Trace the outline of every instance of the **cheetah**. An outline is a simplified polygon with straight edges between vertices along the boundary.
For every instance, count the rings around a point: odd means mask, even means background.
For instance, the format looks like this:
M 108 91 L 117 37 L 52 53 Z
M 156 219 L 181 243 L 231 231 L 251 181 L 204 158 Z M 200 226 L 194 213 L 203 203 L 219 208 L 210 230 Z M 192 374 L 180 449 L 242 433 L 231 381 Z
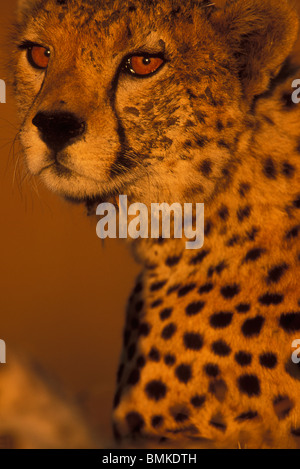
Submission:
M 22 0 L 13 39 L 11 66 L 21 125 L 19 135 L 28 172 L 45 183 L 48 188 L 72 202 L 85 204 L 91 214 L 102 200 L 116 203 L 119 194 L 126 194 L 130 203 L 205 203 L 205 245 L 197 251 L 185 249 L 185 239 L 147 239 L 127 240 L 135 256 L 143 267 L 128 304 L 126 315 L 123 346 L 113 406 L 114 433 L 118 441 L 127 441 L 200 447 L 297 448 L 300 444 L 300 366 L 292 361 L 292 342 L 300 337 L 300 290 L 298 282 L 300 270 L 300 107 L 291 100 L 293 80 L 300 78 L 299 60 L 292 53 L 298 32 L 298 16 L 286 0 L 228 0 L 221 8 L 209 0 L 36 0 Z

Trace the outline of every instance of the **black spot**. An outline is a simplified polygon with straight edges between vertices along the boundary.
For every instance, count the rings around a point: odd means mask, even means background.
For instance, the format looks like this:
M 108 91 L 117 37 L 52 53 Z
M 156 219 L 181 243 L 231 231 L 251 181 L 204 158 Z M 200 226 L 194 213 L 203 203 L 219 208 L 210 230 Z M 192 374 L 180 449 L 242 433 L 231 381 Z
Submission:
M 265 176 L 270 179 L 276 179 L 277 172 L 273 160 L 270 158 L 269 158 L 265 160 L 263 170 Z
M 282 263 L 284 264 L 278 265 L 269 270 L 267 279 L 267 283 L 278 283 L 288 268 L 287 264 L 286 263 Z
M 293 363 L 293 362 L 290 357 L 285 365 L 285 370 L 292 378 L 297 380 L 300 381 L 300 363 Z
M 189 316 L 193 316 L 198 314 L 202 310 L 205 305 L 205 303 L 201 301 L 197 302 L 194 302 L 189 304 L 186 308 L 186 314 Z
M 204 112 L 197 110 L 194 111 L 195 115 L 200 123 L 201 124 L 205 124 L 205 117 L 207 117 L 208 116 Z M 198 137 L 199 141 L 200 141 L 200 145 L 198 146 L 203 147 L 207 142 L 207 137 L 200 137 L 202 136 Z M 201 143 L 202 141 L 202 145 Z
M 162 381 L 158 380 L 152 380 L 146 385 L 145 389 L 146 395 L 147 393 L 148 398 L 153 400 L 158 401 L 162 399 L 166 396 L 167 391 L 167 387 L 166 386 Z
M 141 324 L 139 328 L 139 335 L 142 336 L 146 337 L 150 334 L 151 328 L 151 326 L 147 323 L 145 322 Z
M 241 351 L 235 354 L 235 359 L 238 364 L 243 367 L 245 366 L 249 366 L 252 362 L 252 355 L 246 352 Z
M 127 357 L 128 355 L 128 360 L 131 360 L 135 354 L 136 350 L 136 346 L 133 342 L 133 344 L 131 344 L 128 350 Z
M 167 280 L 163 280 L 165 281 L 161 281 L 153 283 L 150 288 L 151 291 L 157 291 L 163 288 L 167 282 Z
M 288 93 L 284 92 L 282 96 L 283 104 L 286 109 L 287 110 L 291 110 L 295 108 L 296 108 L 296 104 L 293 102 L 292 97 L 292 93 L 286 92 Z
M 215 267 L 211 266 L 208 270 L 208 276 L 211 277 L 215 271 L 219 276 L 227 267 L 228 269 L 228 265 L 226 261 L 222 261 Z
M 182 423 L 189 419 L 189 417 L 186 413 L 180 412 L 178 412 L 178 413 L 174 415 L 174 420 L 178 423 Z
M 211 394 L 215 396 L 215 397 L 220 403 L 224 402 L 227 394 L 228 388 L 224 380 L 220 379 L 216 380 L 214 380 L 210 382 L 209 386 L 209 390 Z
M 169 267 L 173 267 L 178 264 L 181 258 L 181 256 L 174 256 L 172 257 L 168 257 L 166 261 L 166 265 Z
M 185 333 L 183 339 L 184 345 L 186 349 L 191 350 L 197 351 L 201 349 L 203 346 L 203 338 L 200 334 L 190 332 L 192 333 Z
M 277 358 L 275 354 L 271 353 L 267 353 L 260 355 L 259 359 L 261 366 L 262 366 L 269 369 L 273 369 L 276 367 L 277 363 Z
M 251 213 L 251 207 L 249 206 L 245 206 L 247 207 L 239 208 L 237 212 L 237 217 L 239 221 L 239 222 L 243 222 L 245 219 L 249 218 L 249 217 Z
M 140 433 L 144 425 L 144 421 L 142 417 L 139 413 L 135 412 L 131 412 L 126 415 L 126 421 L 128 425 L 129 429 L 131 433 Z
M 300 329 L 300 312 L 292 312 L 290 313 L 282 314 L 279 321 L 280 327 L 284 329 L 285 331 L 291 333 L 289 332 L 299 331 Z
M 168 295 L 169 295 L 178 290 L 181 286 L 180 284 L 177 284 L 172 286 L 168 289 L 167 294 Z
M 178 292 L 178 297 L 182 297 L 187 295 L 190 292 L 195 289 L 196 285 L 197 284 L 191 283 L 193 284 L 189 284 L 181 288 L 180 289 Z
M 169 318 L 171 316 L 173 309 L 174 308 L 167 308 L 163 309 L 160 313 L 160 316 L 161 320 L 165 320 Z
M 246 234 L 249 240 L 251 241 L 255 241 L 256 238 L 258 233 L 260 230 L 260 229 L 256 227 L 252 227 L 252 229 L 246 232 Z
M 141 299 L 141 301 L 138 301 L 136 304 L 135 309 L 138 314 L 142 309 L 144 305 L 144 303 Z
M 253 262 L 259 259 L 265 253 L 265 249 L 259 248 L 254 248 L 247 252 L 243 262 Z
M 218 214 L 220 218 L 224 221 L 227 221 L 229 217 L 229 212 L 227 207 L 223 205 L 219 210 Z
M 190 401 L 193 407 L 197 408 L 201 408 L 204 404 L 206 400 L 206 397 L 203 395 L 201 395 L 201 396 L 197 394 L 198 395 L 193 396 Z
M 284 296 L 280 294 L 275 294 L 267 293 L 259 298 L 259 302 L 263 305 L 264 305 L 268 306 L 281 304 L 284 298 Z
M 229 346 L 225 341 L 221 340 L 217 341 L 215 341 L 212 345 L 212 350 L 214 354 L 220 356 L 220 357 L 224 357 L 229 356 L 231 352 L 231 348 Z
M 234 235 L 228 240 L 226 244 L 228 247 L 232 247 L 238 244 L 240 240 L 240 236 L 236 234 L 237 235 Z
M 241 392 L 248 395 L 250 397 L 259 396 L 261 391 L 260 390 L 260 384 L 259 379 L 254 375 L 250 375 L 246 374 L 241 376 L 238 380 L 238 386 Z
M 252 420 L 258 417 L 258 413 L 255 411 L 249 411 L 244 413 L 243 413 L 238 416 L 235 420 L 237 421 L 244 422 L 242 421 Z
M 239 188 L 239 192 L 240 196 L 244 198 L 248 192 L 249 192 L 251 188 L 250 184 L 246 183 L 241 183 Z
M 139 324 L 139 323 L 138 319 L 134 317 L 131 322 L 131 328 L 134 330 L 138 328 Z
M 292 178 L 294 176 L 295 172 L 295 167 L 293 166 L 288 162 L 284 162 L 282 165 L 282 173 L 285 177 L 290 178 Z
M 233 285 L 228 285 L 224 287 L 222 287 L 220 291 L 221 291 L 222 296 L 226 299 L 231 299 L 240 293 L 240 287 L 236 284 L 231 284 Z
M 213 106 L 217 106 L 217 103 L 212 94 L 212 92 L 210 88 L 208 86 L 205 90 L 205 96 L 208 98 L 207 101 L 208 102 Z
M 155 362 L 159 362 L 160 360 L 160 354 L 158 350 L 156 349 L 158 348 L 153 347 L 152 348 L 149 353 L 149 355 L 148 355 L 150 360 Z
M 298 209 L 300 209 L 300 196 L 298 196 L 297 199 L 296 198 L 293 202 L 293 206 Z
M 137 116 L 135 117 L 139 117 L 140 113 L 138 109 L 133 107 L 125 107 L 124 110 L 125 113 L 127 113 Z
M 179 381 L 184 383 L 188 383 L 192 377 L 192 373 L 191 366 L 186 364 L 182 364 L 178 366 L 175 371 L 175 374 Z
M 283 420 L 287 417 L 288 417 L 294 406 L 293 402 L 292 402 L 288 396 L 283 396 L 279 395 L 279 396 L 275 398 L 273 402 L 274 408 L 274 410 L 279 420 Z
M 298 237 L 299 231 L 300 231 L 300 227 L 299 225 L 294 227 L 289 231 L 288 231 L 286 235 L 286 239 L 290 240 L 291 239 Z
M 206 283 L 208 284 L 205 284 L 199 288 L 198 293 L 199 291 L 199 294 L 209 293 L 214 287 L 215 286 L 211 283 Z
M 201 263 L 208 255 L 210 252 L 211 251 L 207 250 L 202 249 L 199 253 L 190 260 L 190 264 L 192 265 L 196 265 Z
M 138 383 L 140 379 L 140 372 L 138 368 L 135 368 L 130 374 L 127 381 L 128 385 L 132 385 L 132 386 Z
M 212 222 L 209 219 L 208 222 L 207 220 L 205 224 L 204 233 L 205 237 L 208 237 L 211 233 L 213 226 Z
M 222 131 L 224 129 L 224 125 L 221 120 L 218 120 L 217 123 L 217 127 L 218 131 Z
M 207 159 L 206 159 L 202 161 L 199 168 L 203 175 L 203 176 L 208 177 L 211 175 L 212 171 L 212 164 L 211 160 Z
M 229 143 L 228 143 L 223 139 L 221 139 L 217 141 L 217 145 L 222 148 L 226 148 L 229 149 L 231 148 Z
M 246 303 L 240 303 L 240 304 L 236 306 L 236 311 L 239 313 L 244 314 L 249 312 L 251 308 L 251 305 Z
M 164 357 L 164 361 L 167 366 L 173 366 L 175 364 L 176 360 L 175 356 L 170 354 L 168 354 Z
M 208 138 L 204 136 L 198 136 L 195 141 L 197 146 L 201 148 L 203 148 L 208 142 Z M 203 119 L 203 114 L 199 112 L 196 111 L 195 114 L 197 117 L 200 122 L 200 118 Z M 205 120 L 204 121 L 205 123 Z
M 292 429 L 291 431 L 292 435 L 296 437 L 300 437 L 300 427 L 296 429 Z
M 128 7 L 128 11 L 131 12 L 137 11 L 136 10 L 136 6 L 132 5 L 131 5 Z
M 219 413 L 212 417 L 212 418 L 209 423 L 209 424 L 215 428 L 220 431 L 225 432 L 227 428 L 226 424 L 224 421 L 223 416 Z
M 155 415 L 157 416 L 153 416 L 151 420 L 151 424 L 153 428 L 158 428 L 162 426 L 164 421 L 164 420 L 163 416 L 159 415 Z
M 143 368 L 145 366 L 146 362 L 146 361 L 143 355 L 141 355 L 137 358 L 136 365 L 139 368 Z
M 249 337 L 258 336 L 260 333 L 265 320 L 262 316 L 257 316 L 254 318 L 252 318 L 245 321 L 241 329 L 243 334 L 245 337 Z
M 150 306 L 151 308 L 155 308 L 159 306 L 163 303 L 163 300 L 162 299 L 158 299 L 154 301 Z
M 146 264 L 145 268 L 146 266 L 146 270 L 147 269 L 151 271 L 152 271 L 158 268 L 158 265 L 154 264 Z
M 174 323 L 170 323 L 164 328 L 161 334 L 162 338 L 166 340 L 168 340 L 173 337 L 177 329 L 176 325 Z
M 143 283 L 138 282 L 135 287 L 134 290 L 134 294 L 137 294 L 141 292 L 143 287 L 142 284 Z
M 213 328 L 218 329 L 222 329 L 227 327 L 231 324 L 233 316 L 233 313 L 227 312 L 220 312 L 213 314 L 210 318 L 210 323 Z
M 204 366 L 204 370 L 208 377 L 216 378 L 220 373 L 219 367 L 217 365 L 213 364 L 208 364 Z

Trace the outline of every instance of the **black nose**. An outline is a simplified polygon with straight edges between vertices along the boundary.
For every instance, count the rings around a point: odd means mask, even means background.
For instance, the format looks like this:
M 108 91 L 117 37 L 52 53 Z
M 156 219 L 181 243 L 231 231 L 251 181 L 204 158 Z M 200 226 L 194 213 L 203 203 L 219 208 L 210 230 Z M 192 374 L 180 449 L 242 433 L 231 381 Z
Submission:
M 49 148 L 58 151 L 69 145 L 84 133 L 86 126 L 85 122 L 72 113 L 60 112 L 48 113 L 50 112 L 40 112 L 33 118 L 32 122 L 39 130 L 42 138 Z

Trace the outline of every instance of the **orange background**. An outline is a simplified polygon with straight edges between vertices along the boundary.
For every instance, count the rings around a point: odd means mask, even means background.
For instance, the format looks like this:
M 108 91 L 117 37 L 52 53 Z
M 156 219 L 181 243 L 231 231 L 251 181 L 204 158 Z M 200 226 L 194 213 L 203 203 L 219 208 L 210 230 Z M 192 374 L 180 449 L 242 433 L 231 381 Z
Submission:
M 1 219 L 0 242 L 0 338 L 6 341 L 8 362 L 11 350 L 38 359 L 46 370 L 54 374 L 71 393 L 83 396 L 88 392 L 89 406 L 93 405 L 93 417 L 101 427 L 108 428 L 116 372 L 120 350 L 125 306 L 138 269 L 134 263 L 124 243 L 114 240 L 106 240 L 104 247 L 96 235 L 96 219 L 88 219 L 83 208 L 70 205 L 40 186 L 37 195 L 29 181 L 22 182 L 22 174 L 18 169 L 18 147 L 11 147 L 17 130 L 17 123 L 12 96 L 8 93 L 7 104 L 0 104 L 0 215 Z M 0 28 L 1 42 L 0 55 L 4 48 L 5 40 L 17 0 L 6 2 L 1 0 L 1 13 Z M 0 78 L 4 78 L 6 74 L 1 67 Z

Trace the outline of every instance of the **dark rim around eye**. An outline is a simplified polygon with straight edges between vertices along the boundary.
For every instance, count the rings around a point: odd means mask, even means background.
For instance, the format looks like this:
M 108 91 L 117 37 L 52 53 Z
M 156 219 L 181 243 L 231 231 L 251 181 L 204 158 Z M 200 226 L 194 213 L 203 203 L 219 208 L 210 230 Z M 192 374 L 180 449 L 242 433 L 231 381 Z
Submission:
M 160 54 L 155 55 L 145 54 L 140 53 L 138 54 L 133 54 L 128 57 L 125 61 L 123 68 L 123 72 L 124 71 L 131 76 L 138 78 L 145 79 L 150 77 L 154 75 L 159 72 L 166 62 L 165 58 Z M 161 64 L 157 69 L 150 73 L 145 75 L 136 73 L 133 69 L 131 63 L 131 61 L 133 57 L 142 57 L 146 59 L 154 59 L 158 58 L 162 60 Z
M 39 66 L 33 59 L 32 56 L 32 51 L 34 47 L 37 47 L 45 49 L 45 53 L 47 52 L 49 55 L 49 60 L 50 58 L 50 53 L 51 55 L 50 49 L 49 49 L 44 46 L 43 46 L 36 44 L 32 44 L 26 48 L 27 50 L 27 59 L 30 65 L 34 68 L 38 70 L 45 70 L 48 68 L 46 67 Z

